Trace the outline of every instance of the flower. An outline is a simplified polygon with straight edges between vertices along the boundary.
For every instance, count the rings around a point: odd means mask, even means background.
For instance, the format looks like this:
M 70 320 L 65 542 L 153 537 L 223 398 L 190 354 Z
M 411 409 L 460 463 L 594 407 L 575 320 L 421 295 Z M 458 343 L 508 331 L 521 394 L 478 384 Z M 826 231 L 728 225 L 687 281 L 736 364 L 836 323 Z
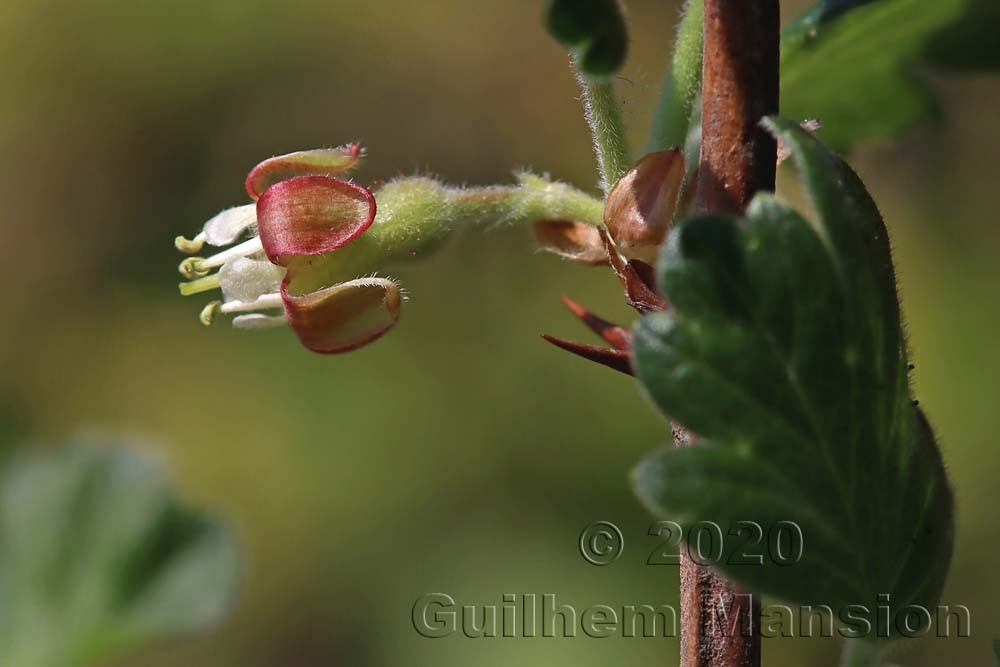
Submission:
M 375 192 L 339 177 L 359 163 L 361 148 L 356 142 L 338 148 L 303 151 L 267 159 L 252 169 L 246 180 L 246 191 L 254 203 L 227 209 L 208 221 L 194 238 L 177 237 L 174 245 L 185 254 L 196 255 L 206 244 L 222 249 L 209 257 L 190 256 L 178 268 L 188 280 L 178 286 L 185 296 L 220 289 L 223 296 L 204 307 L 200 319 L 208 326 L 221 314 L 234 315 L 233 324 L 236 329 L 257 329 L 289 325 L 306 348 L 319 353 L 339 353 L 357 349 L 383 335 L 397 323 L 404 294 L 396 281 L 370 273 L 386 263 L 406 261 L 439 249 L 455 232 L 463 228 L 531 224 L 539 220 L 574 220 L 596 228 L 601 218 L 602 202 L 574 188 L 530 173 L 519 173 L 515 184 L 480 187 L 451 187 L 425 176 L 394 178 Z
M 342 353 L 362 347 L 386 333 L 398 320 L 403 293 L 395 281 L 373 275 L 359 277 L 350 275 L 351 263 L 335 261 L 336 252 L 364 235 L 376 217 L 376 198 L 367 188 L 335 177 L 355 167 L 361 156 L 360 144 L 354 143 L 336 148 L 296 152 L 263 161 L 251 170 L 244 185 L 254 203 L 230 208 L 210 219 L 193 239 L 177 237 L 175 247 L 188 254 L 198 253 L 205 244 L 225 248 L 209 257 L 189 257 L 180 264 L 180 272 L 190 280 L 178 286 L 184 296 L 220 288 L 223 298 L 207 305 L 201 312 L 201 321 L 209 326 L 219 314 L 234 314 L 233 326 L 238 329 L 257 329 L 289 325 L 306 348 L 319 353 Z

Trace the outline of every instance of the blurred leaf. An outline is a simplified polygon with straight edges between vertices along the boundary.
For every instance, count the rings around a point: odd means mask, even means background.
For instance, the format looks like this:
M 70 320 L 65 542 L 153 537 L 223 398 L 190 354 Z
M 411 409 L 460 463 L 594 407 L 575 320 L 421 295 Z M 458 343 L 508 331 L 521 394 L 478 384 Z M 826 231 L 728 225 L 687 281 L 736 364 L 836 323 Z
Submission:
M 0 495 L 0 664 L 32 667 L 88 664 L 134 647 L 137 643 L 199 630 L 218 622 L 228 612 L 236 585 L 238 553 L 227 531 L 215 520 L 176 502 L 163 470 L 150 459 L 123 447 L 98 447 L 81 444 L 14 461 L 2 477 Z
M 936 604 L 948 568 L 953 540 L 952 496 L 930 427 L 909 396 L 907 359 L 887 233 L 874 202 L 850 167 L 792 121 L 769 119 L 768 124 L 793 155 L 817 215 L 811 223 L 769 194 L 756 197 L 744 222 L 714 214 L 691 219 L 675 230 L 660 259 L 660 280 L 674 308 L 642 319 L 635 336 L 637 378 L 666 414 L 705 439 L 699 446 L 661 449 L 646 459 L 634 474 L 638 494 L 656 513 L 690 527 L 698 521 L 716 521 L 725 532 L 748 520 L 760 523 L 770 538 L 779 522 L 795 522 L 803 534 L 803 557 L 791 567 L 781 567 L 767 539 L 747 553 L 768 554 L 763 564 L 738 565 L 739 552 L 726 553 L 719 567 L 754 590 L 805 604 L 874 605 L 878 594 L 890 594 L 892 606 Z
M 627 27 L 617 0 L 551 0 L 546 18 L 546 24 L 549 32 L 554 38 L 574 53 L 578 60 L 579 69 L 585 74 L 593 76 L 608 76 L 618 71 L 624 63 L 627 51 Z
M 938 116 L 939 104 L 922 71 L 934 67 L 972 69 L 986 69 L 1000 67 L 1000 51 L 992 45 L 1000 20 L 1000 4 L 994 0 L 826 0 L 783 28 L 782 39 L 781 113 L 797 119 L 818 118 L 823 124 L 822 136 L 828 144 L 841 148 L 861 140 L 894 137 L 919 121 Z
M 995 656 L 998 665 L 1000 665 L 1000 640 L 994 638 L 993 643 L 993 649 Z

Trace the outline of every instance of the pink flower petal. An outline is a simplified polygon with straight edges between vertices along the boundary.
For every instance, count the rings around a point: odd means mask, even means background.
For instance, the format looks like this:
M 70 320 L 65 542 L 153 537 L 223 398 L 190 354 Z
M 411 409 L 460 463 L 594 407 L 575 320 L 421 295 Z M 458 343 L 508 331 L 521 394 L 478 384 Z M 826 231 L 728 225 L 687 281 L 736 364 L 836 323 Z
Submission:
M 300 176 L 313 175 L 333 176 L 349 170 L 355 166 L 361 157 L 361 145 L 356 142 L 336 148 L 301 151 L 270 158 L 261 162 L 252 169 L 246 178 L 245 187 L 250 197 L 256 200 L 271 186 L 279 182 Z
M 287 284 L 282 286 L 282 298 L 289 323 L 304 346 L 314 352 L 325 354 L 343 353 L 359 348 L 377 339 L 394 326 L 399 317 L 402 295 L 398 285 L 391 280 L 380 278 L 363 278 L 339 284 L 302 295 L 292 295 L 287 293 Z
M 288 258 L 328 253 L 346 244 L 364 232 L 375 221 L 376 203 L 371 192 L 362 186 L 325 176 L 303 176 L 280 182 L 267 189 L 257 202 L 258 232 L 265 252 L 270 260 L 276 264 L 287 266 Z

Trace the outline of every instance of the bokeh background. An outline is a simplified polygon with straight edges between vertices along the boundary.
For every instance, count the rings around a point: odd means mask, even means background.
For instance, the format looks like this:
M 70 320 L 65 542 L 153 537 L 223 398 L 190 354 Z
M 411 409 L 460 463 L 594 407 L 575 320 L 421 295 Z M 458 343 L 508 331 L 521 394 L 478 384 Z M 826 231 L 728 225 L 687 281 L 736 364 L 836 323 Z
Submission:
M 0 111 L 3 322 L 0 332 L 0 435 L 5 446 L 59 439 L 92 426 L 155 437 L 186 497 L 229 518 L 245 547 L 245 580 L 239 606 L 224 627 L 189 641 L 151 647 L 121 665 L 306 666 L 675 664 L 678 644 L 675 639 L 423 639 L 411 628 L 410 607 L 425 592 L 447 592 L 462 604 L 500 604 L 503 593 L 552 593 L 573 606 L 677 603 L 676 569 L 643 564 L 657 541 L 645 534 L 650 521 L 631 494 L 626 473 L 644 452 L 667 439 L 664 424 L 627 378 L 576 360 L 541 343 L 538 332 L 585 336 L 557 300 L 565 292 L 620 320 L 631 319 L 610 272 L 577 267 L 535 253 L 526 229 L 466 235 L 432 258 L 394 271 L 413 296 L 396 331 L 359 353 L 326 359 L 306 353 L 287 330 L 238 335 L 224 325 L 207 330 L 196 321 L 201 300 L 178 297 L 174 235 L 193 232 L 220 208 L 243 202 L 242 177 L 258 159 L 277 153 L 363 138 L 369 150 L 362 181 L 420 171 L 463 184 L 507 181 L 513 168 L 528 166 L 592 189 L 597 173 L 565 56 L 540 29 L 541 1 L 176 0 L 6 0 L 0 4 Z M 1000 635 L 997 514 L 1000 330 L 997 203 L 1000 79 L 938 79 L 946 120 L 890 144 L 862 146 L 851 157 L 883 208 L 894 242 L 920 400 L 937 429 L 959 502 L 957 551 L 944 602 L 971 607 L 973 638 L 919 641 L 899 661 L 911 665 L 990 664 L 989 640 Z M 675 3 L 632 0 L 634 46 L 621 83 L 627 119 L 640 142 L 672 37 Z M 615 520 L 626 534 L 625 556 L 609 568 L 590 567 L 576 551 L 579 529 L 597 519 Z M 835 665 L 833 640 L 768 640 L 767 665 Z M 782 10 L 791 18 L 805 3 L 786 1 Z

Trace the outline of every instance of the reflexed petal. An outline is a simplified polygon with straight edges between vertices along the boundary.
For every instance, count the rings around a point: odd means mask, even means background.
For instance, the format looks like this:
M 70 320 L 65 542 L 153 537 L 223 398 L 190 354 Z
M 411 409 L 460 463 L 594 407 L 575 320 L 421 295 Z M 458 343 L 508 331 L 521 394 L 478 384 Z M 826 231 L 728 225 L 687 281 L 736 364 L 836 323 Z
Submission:
M 375 199 L 371 192 L 362 186 L 325 176 L 303 176 L 280 182 L 267 189 L 257 203 L 258 232 L 266 254 L 273 263 L 284 265 L 288 257 L 322 254 L 335 250 L 362 234 L 374 221 L 376 210 Z
M 580 263 L 592 265 L 607 264 L 608 258 L 597 227 L 586 223 L 571 221 L 555 221 L 543 220 L 535 223 L 534 229 L 537 242 L 542 250 L 549 252 Z
M 237 257 L 226 262 L 219 271 L 219 284 L 226 299 L 250 302 L 265 294 L 278 292 L 285 273 L 284 269 L 266 260 Z
M 605 206 L 604 221 L 619 248 L 626 257 L 652 261 L 655 256 L 656 249 L 663 241 L 672 221 L 685 170 L 683 153 L 674 149 L 646 155 L 617 182 L 609 194 Z
M 251 198 L 256 200 L 271 186 L 278 182 L 301 176 L 312 175 L 332 176 L 348 171 L 356 165 L 361 156 L 361 148 L 358 142 L 331 149 L 319 149 L 295 152 L 270 158 L 261 162 L 250 171 L 245 183 L 246 189 Z
M 282 292 L 286 314 L 290 324 L 304 346 L 314 352 L 330 354 L 351 351 L 375 340 L 392 328 L 398 319 L 403 296 L 397 284 L 390 280 L 379 278 L 363 278 L 336 285 L 303 295 L 288 295 L 283 285 Z
M 234 207 L 223 211 L 208 221 L 203 228 L 208 244 L 215 246 L 223 246 L 231 244 L 256 223 L 256 207 L 252 204 Z

